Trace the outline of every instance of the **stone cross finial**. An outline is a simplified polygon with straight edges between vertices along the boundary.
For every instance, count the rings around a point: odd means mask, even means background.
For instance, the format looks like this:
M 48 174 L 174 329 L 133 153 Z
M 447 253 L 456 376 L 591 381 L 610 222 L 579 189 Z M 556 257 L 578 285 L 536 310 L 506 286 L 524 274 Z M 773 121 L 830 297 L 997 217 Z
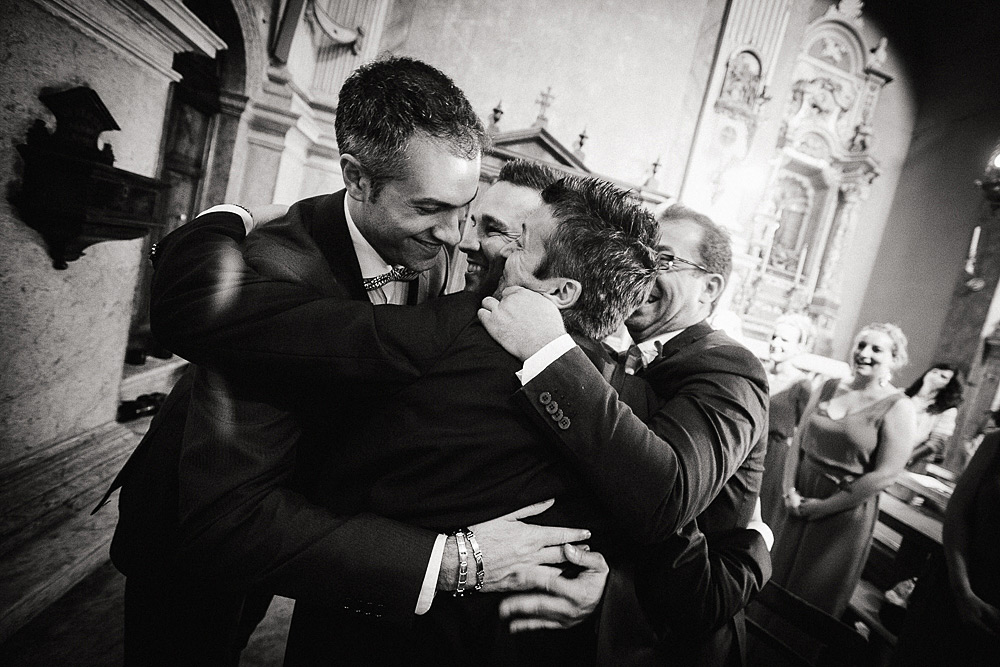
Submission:
M 502 101 L 501 99 L 493 109 L 490 118 L 488 129 L 489 133 L 495 133 L 498 129 L 499 123 L 504 113 L 502 106 Z
M 656 178 L 659 169 L 662 165 L 660 160 L 660 156 L 658 156 L 652 165 L 652 171 L 650 176 L 646 180 L 643 184 L 644 187 L 654 188 L 658 186 L 658 182 Z
M 540 106 L 540 110 L 533 125 L 537 127 L 546 127 L 548 120 L 546 113 L 548 107 L 552 105 L 552 101 L 555 99 L 551 92 L 551 86 L 548 86 L 547 90 L 540 93 L 539 98 L 535 103 Z

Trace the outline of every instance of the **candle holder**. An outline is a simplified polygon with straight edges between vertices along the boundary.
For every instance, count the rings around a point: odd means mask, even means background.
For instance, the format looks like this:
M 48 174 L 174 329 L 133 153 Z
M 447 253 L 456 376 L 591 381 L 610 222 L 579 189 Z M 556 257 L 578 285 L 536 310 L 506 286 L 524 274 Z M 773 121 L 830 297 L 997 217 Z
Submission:
M 982 178 L 974 182 L 982 190 L 983 196 L 990 204 L 992 210 L 996 210 L 1000 205 L 1000 143 L 999 142 L 991 154 Z

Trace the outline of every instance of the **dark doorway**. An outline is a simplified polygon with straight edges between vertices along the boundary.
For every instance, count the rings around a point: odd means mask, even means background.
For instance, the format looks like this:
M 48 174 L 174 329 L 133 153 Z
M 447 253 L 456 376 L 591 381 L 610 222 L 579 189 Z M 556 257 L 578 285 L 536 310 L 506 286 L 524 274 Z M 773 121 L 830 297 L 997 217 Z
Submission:
M 175 56 L 173 68 L 183 76 L 182 80 L 174 86 L 168 108 L 161 176 L 171 187 L 167 194 L 166 223 L 161 231 L 155 232 L 145 239 L 142 256 L 147 257 L 151 247 L 165 235 L 196 216 L 202 207 L 201 196 L 220 107 L 219 60 L 192 53 L 183 53 Z M 148 261 L 143 261 L 137 282 L 126 362 L 132 364 L 143 364 L 148 356 L 170 358 L 170 353 L 157 344 L 151 335 L 149 321 L 149 299 L 152 268 Z

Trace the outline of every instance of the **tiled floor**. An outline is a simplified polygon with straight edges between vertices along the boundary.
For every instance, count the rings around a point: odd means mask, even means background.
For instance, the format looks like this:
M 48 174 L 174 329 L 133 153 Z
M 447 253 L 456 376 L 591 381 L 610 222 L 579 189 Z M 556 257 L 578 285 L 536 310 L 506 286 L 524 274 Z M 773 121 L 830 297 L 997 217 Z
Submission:
M 7 667 L 105 667 L 121 664 L 123 652 L 122 613 L 124 577 L 108 562 L 79 584 L 0 647 L 0 665 Z M 259 625 L 242 657 L 241 667 L 267 667 L 281 664 L 293 602 L 285 598 L 275 598 L 264 621 Z

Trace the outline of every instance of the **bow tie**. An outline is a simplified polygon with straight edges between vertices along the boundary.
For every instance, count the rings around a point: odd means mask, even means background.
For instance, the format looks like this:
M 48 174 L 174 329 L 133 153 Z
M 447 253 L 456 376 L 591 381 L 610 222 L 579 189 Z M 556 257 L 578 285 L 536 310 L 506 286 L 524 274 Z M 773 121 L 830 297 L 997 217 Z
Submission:
M 390 282 L 397 281 L 411 281 L 419 276 L 419 272 L 413 271 L 404 267 L 399 266 L 394 268 L 388 272 L 374 277 L 363 279 L 363 286 L 366 291 L 374 290 L 382 287 Z

